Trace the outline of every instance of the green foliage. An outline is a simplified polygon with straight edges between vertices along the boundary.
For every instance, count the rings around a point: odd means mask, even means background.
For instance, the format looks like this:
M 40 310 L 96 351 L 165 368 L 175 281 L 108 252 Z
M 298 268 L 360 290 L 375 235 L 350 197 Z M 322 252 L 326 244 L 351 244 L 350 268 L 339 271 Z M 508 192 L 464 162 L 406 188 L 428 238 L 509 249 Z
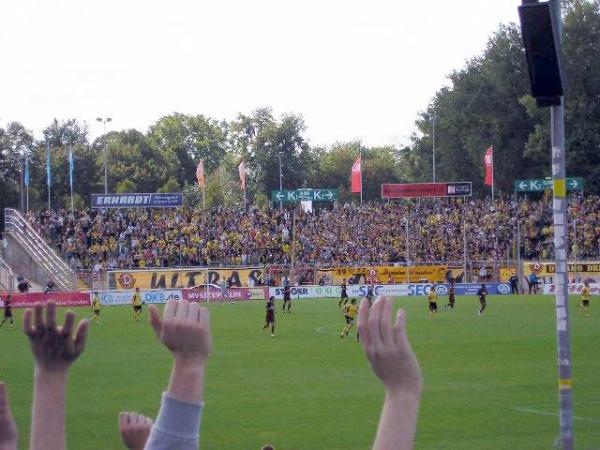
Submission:
M 203 158 L 206 172 L 210 173 L 218 167 L 225 154 L 227 145 L 227 124 L 201 115 L 194 116 L 177 113 L 168 116 L 164 116 L 151 126 L 148 135 L 148 141 L 153 148 L 165 155 L 171 154 L 177 162 L 173 172 L 179 184 L 183 185 L 186 181 L 191 182 L 196 179 L 195 173 L 198 162 Z
M 161 188 L 159 188 L 157 192 L 162 193 L 171 193 L 180 192 L 180 188 L 179 184 L 175 178 L 171 177 Z

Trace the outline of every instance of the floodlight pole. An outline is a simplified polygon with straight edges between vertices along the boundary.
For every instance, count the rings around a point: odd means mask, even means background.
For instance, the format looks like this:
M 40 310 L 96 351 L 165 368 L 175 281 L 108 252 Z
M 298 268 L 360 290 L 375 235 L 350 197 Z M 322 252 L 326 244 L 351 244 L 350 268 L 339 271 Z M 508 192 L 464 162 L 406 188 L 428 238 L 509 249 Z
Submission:
M 568 294 L 568 266 L 567 262 L 568 236 L 568 225 L 566 189 L 565 139 L 564 118 L 564 95 L 559 105 L 551 108 L 552 175 L 553 181 L 553 211 L 556 278 L 556 305 L 559 383 L 560 417 L 560 448 L 564 450 L 574 450 L 574 438 L 572 376 L 572 362 Z M 550 0 L 550 7 L 554 9 L 558 27 L 556 31 L 558 36 L 557 43 L 559 52 L 562 45 L 562 27 L 561 0 Z

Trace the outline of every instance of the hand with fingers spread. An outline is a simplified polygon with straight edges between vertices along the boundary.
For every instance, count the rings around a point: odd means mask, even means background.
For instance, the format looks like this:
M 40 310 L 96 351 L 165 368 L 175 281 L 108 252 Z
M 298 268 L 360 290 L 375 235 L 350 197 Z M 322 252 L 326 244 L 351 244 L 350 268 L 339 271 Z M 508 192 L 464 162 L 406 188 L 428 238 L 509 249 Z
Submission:
M 24 314 L 24 331 L 29 338 L 33 355 L 36 363 L 34 377 L 34 396 L 32 420 L 30 450 L 62 450 L 66 448 L 65 427 L 66 405 L 66 391 L 70 366 L 84 352 L 89 325 L 89 321 L 83 319 L 78 325 L 73 338 L 73 331 L 75 316 L 73 312 L 67 312 L 63 326 L 57 326 L 56 319 L 56 304 L 50 300 L 46 307 L 46 316 L 44 321 L 44 308 L 39 304 L 32 309 L 27 309 Z
M 16 450 L 17 446 L 18 432 L 14 421 L 12 417 L 7 391 L 4 383 L 0 381 L 0 450 Z
M 126 447 L 131 450 L 143 450 L 148 439 L 153 423 L 151 419 L 135 412 L 121 412 L 119 415 L 119 426 L 122 439 Z
M 414 448 L 417 418 L 422 386 L 420 367 L 408 340 L 406 332 L 406 314 L 404 310 L 398 310 L 395 324 L 392 326 L 392 299 L 381 297 L 370 307 L 366 300 L 362 301 L 359 311 L 359 319 L 358 328 L 364 350 L 374 372 L 383 383 L 386 389 L 385 401 L 375 443 L 373 448 L 377 450 L 410 450 Z
M 78 324 L 74 339 L 72 335 L 75 318 L 74 312 L 66 312 L 64 326 L 57 326 L 56 319 L 56 303 L 49 301 L 46 308 L 46 321 L 43 317 L 43 308 L 41 304 L 35 305 L 34 309 L 27 309 L 24 314 L 24 330 L 30 341 L 33 354 L 37 364 L 41 368 L 48 371 L 66 371 L 84 350 L 90 321 L 83 320 Z M 32 326 L 32 317 L 34 322 Z

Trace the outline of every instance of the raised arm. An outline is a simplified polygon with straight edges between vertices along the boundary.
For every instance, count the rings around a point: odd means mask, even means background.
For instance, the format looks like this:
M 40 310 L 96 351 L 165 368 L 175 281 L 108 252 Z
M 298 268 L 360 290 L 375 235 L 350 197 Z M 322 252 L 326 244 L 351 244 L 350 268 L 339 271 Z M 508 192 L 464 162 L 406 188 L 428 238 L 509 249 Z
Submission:
M 212 349 L 212 339 L 209 320 L 209 311 L 195 303 L 171 300 L 166 305 L 161 321 L 158 309 L 153 305 L 149 307 L 151 323 L 158 338 L 172 353 L 174 361 L 167 392 L 163 396 L 163 401 L 159 415 L 152 429 L 146 448 L 152 450 L 175 448 L 182 450 L 197 449 L 199 444 L 199 431 L 204 389 L 204 380 L 206 361 Z
M 17 445 L 18 435 L 16 426 L 12 416 L 5 383 L 0 382 L 0 450 L 17 450 Z
M 64 326 L 56 326 L 56 306 L 54 302 L 48 302 L 45 322 L 43 316 L 43 307 L 38 304 L 33 309 L 26 309 L 24 316 L 24 330 L 30 341 L 35 361 L 34 384 L 34 399 L 32 419 L 30 450 L 62 450 L 66 448 L 65 429 L 66 397 L 66 390 L 70 368 L 72 364 L 84 350 L 86 341 L 89 324 L 88 320 L 82 320 L 79 324 L 73 338 L 73 331 L 75 316 L 73 312 L 66 312 Z
M 413 450 L 414 444 L 418 412 L 422 387 L 421 373 L 418 362 L 408 340 L 406 333 L 406 312 L 399 309 L 394 326 L 392 326 L 392 300 L 381 296 L 370 309 L 367 300 L 362 301 L 359 312 L 359 331 L 363 347 L 374 372 L 385 386 L 385 400 L 373 450 Z

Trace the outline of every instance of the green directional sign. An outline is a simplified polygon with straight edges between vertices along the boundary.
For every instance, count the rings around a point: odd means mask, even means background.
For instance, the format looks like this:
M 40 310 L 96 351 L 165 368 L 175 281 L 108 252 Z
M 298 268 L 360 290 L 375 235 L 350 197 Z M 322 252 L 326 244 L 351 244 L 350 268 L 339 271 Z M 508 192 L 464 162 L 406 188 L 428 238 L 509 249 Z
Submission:
M 550 179 L 531 179 L 527 180 L 515 180 L 515 192 L 542 192 L 548 190 L 552 190 L 553 186 L 553 181 Z M 576 177 L 578 178 L 567 178 L 566 181 L 568 191 L 583 191 L 584 186 L 584 182 L 583 178 Z
M 338 189 L 299 189 L 297 190 L 278 190 L 272 191 L 272 201 L 276 202 L 295 203 L 293 202 L 308 201 L 320 202 L 327 201 L 332 202 L 338 199 Z

